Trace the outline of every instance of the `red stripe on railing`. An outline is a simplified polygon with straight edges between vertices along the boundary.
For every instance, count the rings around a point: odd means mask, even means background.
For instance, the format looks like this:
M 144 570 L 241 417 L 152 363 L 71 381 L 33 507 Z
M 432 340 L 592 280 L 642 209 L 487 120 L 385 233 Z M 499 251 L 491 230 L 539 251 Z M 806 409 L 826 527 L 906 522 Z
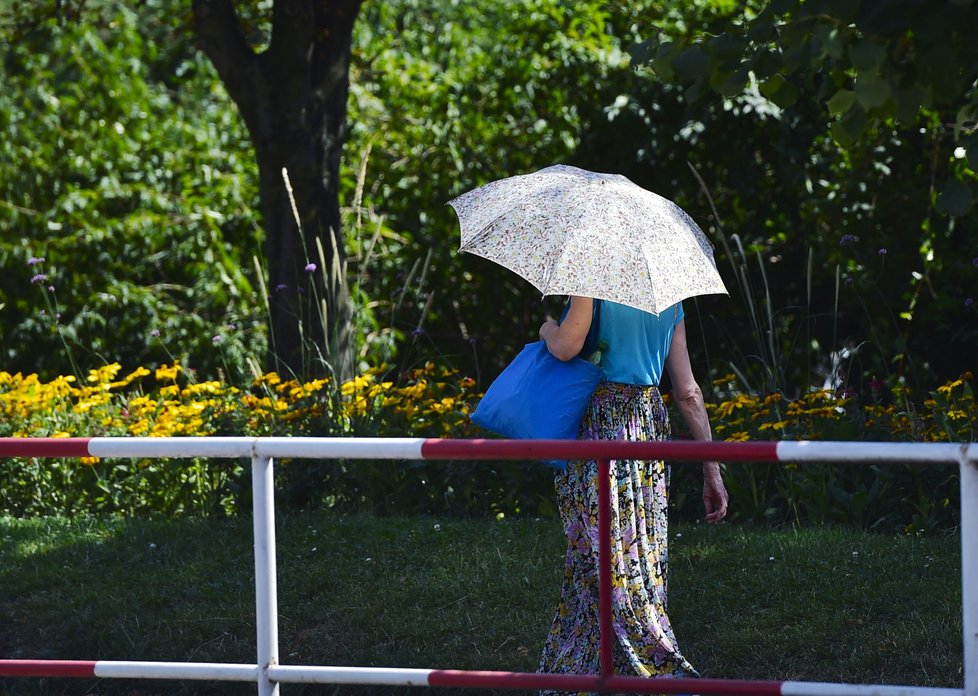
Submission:
M 605 677 L 613 677 L 613 649 L 615 638 L 613 632 L 611 550 L 610 460 L 602 459 L 598 463 L 599 547 L 599 633 L 600 647 L 599 654 L 601 675 Z
M 88 445 L 91 438 L 0 438 L 0 457 L 80 457 L 89 456 Z
M 435 670 L 429 674 L 428 685 L 438 687 L 475 688 L 481 687 L 511 689 L 577 691 L 592 691 L 599 690 L 611 693 L 626 693 L 711 694 L 719 696 L 780 696 L 782 682 L 772 681 L 743 681 L 677 678 L 603 677 L 599 676 L 477 671 Z
M 654 459 L 704 461 L 777 461 L 777 442 L 714 442 L 692 441 L 650 442 L 579 440 L 549 440 L 429 439 L 422 444 L 421 452 L 424 459 L 483 459 L 487 460 L 518 459 L 596 459 L 603 457 L 614 459 Z
M 16 660 L 0 659 L 0 677 L 63 677 L 82 678 L 95 677 L 95 661 L 47 660 Z

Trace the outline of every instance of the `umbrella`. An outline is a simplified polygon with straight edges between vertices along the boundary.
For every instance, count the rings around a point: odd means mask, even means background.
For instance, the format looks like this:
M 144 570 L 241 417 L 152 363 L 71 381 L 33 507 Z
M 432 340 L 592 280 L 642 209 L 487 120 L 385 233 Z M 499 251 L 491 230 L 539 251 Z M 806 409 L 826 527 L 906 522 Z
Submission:
M 565 165 L 555 165 L 531 174 L 499 179 L 449 201 L 460 221 L 462 251 L 484 257 L 520 275 L 545 295 L 579 295 L 612 301 L 657 314 L 685 298 L 705 294 L 728 294 L 715 265 L 712 246 L 697 224 L 675 203 L 640 187 L 621 175 L 597 173 Z

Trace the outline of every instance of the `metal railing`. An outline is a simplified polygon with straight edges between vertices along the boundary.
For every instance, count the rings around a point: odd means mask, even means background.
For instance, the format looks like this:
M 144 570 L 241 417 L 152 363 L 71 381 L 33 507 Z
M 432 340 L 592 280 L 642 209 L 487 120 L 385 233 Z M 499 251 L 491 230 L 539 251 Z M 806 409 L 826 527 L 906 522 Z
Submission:
M 749 442 L 745 443 L 578 441 L 450 440 L 411 438 L 295 438 L 197 437 L 189 438 L 76 438 L 56 439 L 0 438 L 0 457 L 249 457 L 252 463 L 256 601 L 257 660 L 250 664 L 128 661 L 27 660 L 0 659 L 0 676 L 129 678 L 240 681 L 257 683 L 259 696 L 278 696 L 280 683 L 354 684 L 618 692 L 782 695 L 787 696 L 978 696 L 978 444 L 803 442 Z M 610 528 L 610 461 L 620 458 L 680 461 L 751 461 L 863 463 L 927 463 L 960 465 L 962 602 L 964 652 L 964 689 L 809 682 L 702 679 L 655 679 L 615 676 L 612 671 Z M 448 670 L 284 665 L 279 664 L 278 615 L 273 461 L 277 458 L 449 460 L 594 459 L 599 463 L 599 570 L 601 675 L 576 675 Z

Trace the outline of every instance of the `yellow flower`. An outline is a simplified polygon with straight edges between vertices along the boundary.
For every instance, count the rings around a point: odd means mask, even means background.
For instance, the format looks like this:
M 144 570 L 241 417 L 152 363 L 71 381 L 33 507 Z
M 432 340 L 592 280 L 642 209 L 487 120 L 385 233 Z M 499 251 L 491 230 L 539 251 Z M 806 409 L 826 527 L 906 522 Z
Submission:
M 194 396 L 198 394 L 221 394 L 223 391 L 223 386 L 221 382 L 217 381 L 207 381 L 189 385 L 180 392 L 182 397 Z
M 120 363 L 112 363 L 97 369 L 90 370 L 86 381 L 94 383 L 107 383 L 111 381 L 121 369 Z
M 145 417 L 129 425 L 129 431 L 132 435 L 137 436 L 144 435 L 148 431 L 150 426 L 149 422 Z
M 131 414 L 138 417 L 142 417 L 155 411 L 157 407 L 157 401 L 148 396 L 139 396 L 129 401 L 128 408 Z
M 125 387 L 132 383 L 135 380 L 141 377 L 151 374 L 149 370 L 143 367 L 139 367 L 123 379 L 119 381 L 112 382 L 109 386 L 112 389 L 116 389 Z
M 716 415 L 721 418 L 729 417 L 734 411 L 756 403 L 756 400 L 744 394 L 740 394 L 730 400 L 725 401 L 716 408 Z
M 100 458 L 96 457 L 80 457 L 79 462 L 83 465 L 92 466 L 100 462 Z
M 325 386 L 330 383 L 330 378 L 323 378 L 321 379 L 316 379 L 303 384 L 303 388 L 305 392 L 310 394 L 321 390 Z
M 401 395 L 408 398 L 413 398 L 415 399 L 420 397 L 424 394 L 428 387 L 428 381 L 422 378 L 416 384 L 402 388 L 398 390 Z
M 178 361 L 174 361 L 173 366 L 168 366 L 165 364 L 155 371 L 155 377 L 158 382 L 171 381 L 175 382 L 177 379 L 182 369 Z
M 351 380 L 344 382 L 341 386 L 341 394 L 344 396 L 349 396 L 357 392 L 363 391 L 365 389 L 373 382 L 373 377 L 370 375 L 360 375 Z
M 77 413 L 84 413 L 95 407 L 103 405 L 107 403 L 111 400 L 111 395 L 107 393 L 101 393 L 81 400 L 75 404 L 73 411 Z
M 274 386 L 281 383 L 281 377 L 275 372 L 269 372 L 254 380 L 253 386 L 257 387 L 263 385 Z

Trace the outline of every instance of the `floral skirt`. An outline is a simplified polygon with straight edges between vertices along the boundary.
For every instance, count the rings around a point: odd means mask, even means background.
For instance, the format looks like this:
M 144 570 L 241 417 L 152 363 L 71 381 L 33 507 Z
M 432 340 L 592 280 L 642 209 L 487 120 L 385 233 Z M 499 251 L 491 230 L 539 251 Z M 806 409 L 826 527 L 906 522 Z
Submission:
M 668 468 L 663 461 L 612 460 L 611 464 L 612 601 L 615 642 L 613 655 L 615 676 L 691 677 L 699 675 L 680 652 L 667 613 L 667 530 Z M 556 471 L 555 480 L 560 514 L 568 541 L 560 603 L 542 654 L 539 672 L 562 674 L 596 674 L 600 673 L 599 647 L 600 643 L 598 578 L 599 556 L 597 463 L 593 461 L 569 461 L 565 471 Z M 667 411 L 657 388 L 602 382 L 591 400 L 580 431 L 579 439 L 603 440 L 659 441 L 668 439 L 670 432 Z

